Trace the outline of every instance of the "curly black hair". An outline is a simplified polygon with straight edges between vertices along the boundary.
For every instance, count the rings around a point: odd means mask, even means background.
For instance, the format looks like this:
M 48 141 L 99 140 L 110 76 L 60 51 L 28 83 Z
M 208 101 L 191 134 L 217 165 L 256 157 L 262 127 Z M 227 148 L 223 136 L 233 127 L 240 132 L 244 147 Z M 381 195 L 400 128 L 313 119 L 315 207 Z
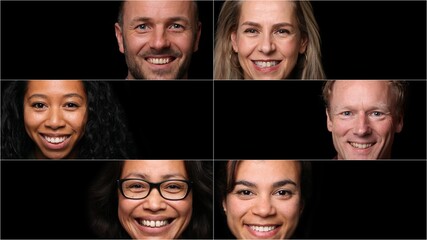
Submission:
M 94 81 L 82 80 L 87 95 L 88 117 L 85 129 L 85 133 L 78 143 L 78 159 L 127 159 L 132 153 L 133 149 L 133 141 L 130 133 L 127 127 L 127 122 L 122 110 L 121 106 L 114 95 L 109 83 L 105 81 Z M 3 159 L 17 159 L 28 158 L 36 146 L 25 131 L 23 110 L 24 96 L 27 90 L 28 81 L 12 81 L 6 83 L 7 87 L 4 91 L 2 98 L 1 134 L 2 138 L 1 145 L 1 153 Z
M 118 189 L 116 180 L 120 178 L 124 163 L 124 161 L 116 161 L 114 162 L 106 162 L 103 170 L 99 172 L 99 177 L 92 183 L 88 193 L 89 197 L 88 208 L 90 223 L 95 234 L 101 238 L 131 238 L 121 225 L 118 216 Z M 213 179 L 213 166 L 212 161 L 185 160 L 184 164 L 190 180 L 193 181 L 192 191 L 193 191 L 193 208 L 191 220 L 188 226 L 180 238 L 185 239 L 213 239 L 213 233 L 212 223 L 213 215 L 213 195 L 212 191 Z M 150 161 L 163 161 L 161 160 L 147 160 Z

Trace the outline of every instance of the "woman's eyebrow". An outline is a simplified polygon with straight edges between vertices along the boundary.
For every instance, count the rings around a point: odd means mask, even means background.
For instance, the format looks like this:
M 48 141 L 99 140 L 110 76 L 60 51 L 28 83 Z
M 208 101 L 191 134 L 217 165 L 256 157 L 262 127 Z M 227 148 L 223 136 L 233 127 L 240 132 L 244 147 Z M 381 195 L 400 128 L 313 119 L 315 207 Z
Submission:
M 277 188 L 278 187 L 284 186 L 289 184 L 292 185 L 297 186 L 297 184 L 293 181 L 289 179 L 284 179 L 286 180 L 279 181 L 274 183 L 273 186 L 273 187 Z
M 256 187 L 256 184 L 248 181 L 242 180 L 238 180 L 240 181 L 236 181 L 235 184 L 236 185 L 243 185 L 247 187 Z
M 48 96 L 44 94 L 40 94 L 36 93 L 37 94 L 34 94 L 28 97 L 28 101 L 29 100 L 33 98 L 42 98 L 47 99 L 48 97 Z M 70 94 L 66 94 L 62 97 L 66 98 L 77 97 L 83 99 L 85 99 L 80 94 L 74 93 L 68 93 Z

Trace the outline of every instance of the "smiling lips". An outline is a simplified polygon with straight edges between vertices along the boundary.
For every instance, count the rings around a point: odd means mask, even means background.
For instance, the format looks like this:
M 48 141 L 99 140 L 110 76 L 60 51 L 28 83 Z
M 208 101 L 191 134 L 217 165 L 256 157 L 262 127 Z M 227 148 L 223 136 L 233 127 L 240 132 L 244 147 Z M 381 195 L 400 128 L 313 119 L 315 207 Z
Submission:
M 376 143 L 363 143 L 349 142 L 350 145 L 355 148 L 362 149 L 366 149 L 374 145 Z
M 273 230 L 277 228 L 278 227 L 274 225 L 272 226 L 262 226 L 250 225 L 249 227 L 253 230 L 259 232 L 268 232 Z
M 272 67 L 278 65 L 281 61 L 274 60 L 264 61 L 260 61 L 256 60 L 258 61 L 253 61 L 253 62 L 257 67 L 262 68 L 267 68 Z
M 167 225 L 171 223 L 170 222 L 169 220 L 159 220 L 153 221 L 155 220 L 138 219 L 137 222 L 142 226 L 154 228 L 159 228 Z
M 148 62 L 155 65 L 163 65 L 167 64 L 171 62 L 176 59 L 173 57 L 147 57 L 146 60 Z
M 48 137 L 50 136 L 43 135 L 44 139 L 50 143 L 57 144 L 64 142 L 69 136 L 55 137 Z

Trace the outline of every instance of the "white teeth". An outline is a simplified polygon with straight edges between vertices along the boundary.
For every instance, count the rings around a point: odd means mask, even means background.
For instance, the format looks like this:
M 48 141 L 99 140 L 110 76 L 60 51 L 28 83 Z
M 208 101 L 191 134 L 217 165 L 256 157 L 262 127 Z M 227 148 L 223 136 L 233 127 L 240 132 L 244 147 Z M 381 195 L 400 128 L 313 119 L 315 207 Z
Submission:
M 371 143 L 367 144 L 362 144 L 358 143 L 350 142 L 350 145 L 356 148 L 365 149 L 370 147 L 374 144 Z
M 147 61 L 153 64 L 161 65 L 169 63 L 171 59 L 169 58 L 147 58 Z
M 279 61 L 254 61 L 254 62 L 257 66 L 262 68 L 271 67 L 276 65 L 279 64 Z
M 258 232 L 266 232 L 271 231 L 277 227 L 275 226 L 250 226 L 251 229 Z
M 140 222 L 140 226 L 141 225 L 154 228 L 156 227 L 160 227 L 164 226 L 168 224 L 168 221 L 166 220 L 161 221 L 145 220 L 141 220 Z
M 47 141 L 51 143 L 55 143 L 55 144 L 64 142 L 67 138 L 66 136 L 62 137 L 52 137 L 44 136 L 44 137 Z

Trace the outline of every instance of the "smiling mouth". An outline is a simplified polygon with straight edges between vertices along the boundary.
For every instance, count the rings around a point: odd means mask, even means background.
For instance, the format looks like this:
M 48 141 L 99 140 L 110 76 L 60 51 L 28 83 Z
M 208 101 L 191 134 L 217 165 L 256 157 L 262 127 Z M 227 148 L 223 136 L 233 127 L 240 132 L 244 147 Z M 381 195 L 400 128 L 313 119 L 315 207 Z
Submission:
M 175 58 L 173 57 L 147 57 L 146 60 L 148 62 L 155 65 L 164 65 L 169 63 L 175 60 Z
M 48 142 L 52 144 L 58 144 L 62 143 L 70 137 L 70 135 L 58 137 L 51 137 L 44 135 L 42 135 L 44 139 Z
M 273 61 L 253 61 L 253 62 L 256 66 L 260 68 L 264 68 L 273 67 L 279 64 L 282 61 L 271 60 Z
M 171 223 L 173 221 L 169 219 L 165 220 L 159 220 L 153 221 L 155 220 L 138 219 L 137 222 L 142 226 L 153 228 L 158 228 L 163 227 Z
M 257 232 L 268 232 L 273 230 L 277 228 L 277 225 L 267 226 L 263 226 L 249 225 L 249 227 L 253 230 Z
M 350 145 L 355 148 L 362 149 L 366 149 L 374 145 L 376 143 L 361 143 L 349 142 Z

